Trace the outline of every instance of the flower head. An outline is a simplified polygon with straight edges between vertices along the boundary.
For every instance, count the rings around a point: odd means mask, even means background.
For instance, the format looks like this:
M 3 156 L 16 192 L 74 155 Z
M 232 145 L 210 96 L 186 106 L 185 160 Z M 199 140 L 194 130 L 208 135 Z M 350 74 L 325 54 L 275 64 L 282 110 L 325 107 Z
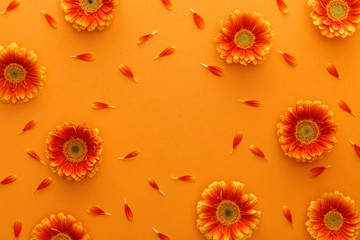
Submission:
M 231 13 L 228 19 L 221 22 L 220 32 L 215 39 L 218 44 L 217 46 L 217 50 L 220 54 L 220 58 L 225 58 L 227 63 L 233 63 L 231 62 L 239 63 L 243 65 L 247 65 L 250 63 L 257 64 L 262 62 L 265 56 L 269 51 L 272 45 L 271 39 L 274 33 L 270 28 L 270 23 L 262 18 L 261 14 L 254 12 L 241 12 L 236 10 L 232 13 Z
M 295 107 L 291 107 L 284 115 L 280 116 L 280 123 L 277 124 L 278 130 L 279 140 L 282 149 L 286 155 L 293 158 L 298 161 L 307 162 L 312 162 L 321 156 L 325 152 L 329 152 L 333 147 L 336 141 L 335 135 L 336 131 L 336 126 L 333 117 L 333 113 L 329 111 L 327 106 L 322 104 L 320 101 L 298 101 Z
M 98 129 L 90 129 L 84 122 L 77 125 L 70 122 L 66 122 L 62 126 L 58 126 L 54 132 L 50 132 L 47 139 L 47 146 L 46 151 L 50 166 L 53 172 L 57 172 L 57 174 L 61 176 L 65 175 L 67 179 L 71 180 L 73 179 L 79 181 L 86 176 L 93 177 L 98 170 L 98 163 L 101 162 L 101 154 L 103 149 L 102 140 L 98 135 Z
M 198 202 L 197 210 L 198 214 L 197 225 L 199 229 L 205 236 L 209 240 L 227 239 L 228 240 L 240 240 L 250 238 L 259 221 L 261 213 L 254 208 L 257 202 L 257 198 L 255 195 L 247 193 L 244 188 L 244 184 L 234 181 L 227 184 L 223 181 L 219 182 L 216 181 L 209 185 L 202 194 L 202 200 Z

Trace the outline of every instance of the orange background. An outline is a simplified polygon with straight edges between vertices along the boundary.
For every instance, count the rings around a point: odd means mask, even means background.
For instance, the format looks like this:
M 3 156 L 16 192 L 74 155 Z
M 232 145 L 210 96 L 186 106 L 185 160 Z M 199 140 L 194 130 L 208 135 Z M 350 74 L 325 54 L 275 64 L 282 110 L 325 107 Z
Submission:
M 306 1 L 288 0 L 289 14 L 283 15 L 278 9 L 275 1 L 246 1 L 242 0 L 210 1 L 173 0 L 174 11 L 165 10 L 160 0 L 120 1 L 111 26 L 102 32 L 78 32 L 65 20 L 59 1 L 23 0 L 18 8 L 0 17 L 1 45 L 5 46 L 13 42 L 36 52 L 39 64 L 45 66 L 48 79 L 41 95 L 30 103 L 21 105 L 1 104 L 0 173 L 1 179 L 14 172 L 19 177 L 15 183 L 0 187 L 0 239 L 13 239 L 12 225 L 15 219 L 22 218 L 24 225 L 20 239 L 29 239 L 34 226 L 52 213 L 62 212 L 73 215 L 82 222 L 92 239 L 125 239 L 129 240 L 158 239 L 151 229 L 152 225 L 173 239 L 205 239 L 196 228 L 196 206 L 204 188 L 215 180 L 237 180 L 243 182 L 248 192 L 254 193 L 259 199 L 257 207 L 262 213 L 262 219 L 252 239 L 311 239 L 305 229 L 306 211 L 310 203 L 324 192 L 340 190 L 360 204 L 359 179 L 360 161 L 348 140 L 360 142 L 359 120 L 339 109 L 336 103 L 337 98 L 345 100 L 355 112 L 360 113 L 359 100 L 359 33 L 345 39 L 326 39 L 312 23 Z M 67 181 L 26 155 L 24 148 L 31 147 L 44 159 L 45 140 L 49 131 L 66 121 L 83 121 L 99 129 L 104 144 L 103 161 L 97 176 L 78 182 Z M 297 163 L 283 155 L 278 142 L 276 125 L 280 115 L 299 100 L 320 100 L 333 110 L 338 127 L 336 146 L 330 154 L 312 164 Z M 227 65 L 218 55 L 213 38 L 217 34 L 221 19 L 236 9 L 260 12 L 270 23 L 275 34 L 271 51 L 262 65 L 245 67 L 238 64 Z M 138 84 L 123 76 L 117 68 L 122 63 L 129 64 L 139 81 Z M 205 30 L 197 30 L 189 10 L 190 6 L 200 14 L 207 23 Z M 200 62 L 225 68 L 225 77 L 216 77 L 200 66 Z M 307 172 L 310 168 L 321 165 L 333 166 L 316 179 L 309 179 Z M 282 50 L 297 57 L 299 65 L 292 69 L 275 50 Z M 234 134 L 239 130 L 244 131 L 244 139 L 233 155 L 229 155 Z M 89 205 L 96 205 L 111 213 L 111 217 L 90 215 L 85 211 Z M 97 59 L 93 62 L 83 62 L 68 57 L 85 52 L 94 52 Z M 118 106 L 114 109 L 96 111 L 89 107 L 92 101 L 101 101 Z M 135 43 L 137 38 L 160 27 L 160 32 L 141 47 Z M 153 57 L 172 44 L 176 45 L 177 51 L 171 56 L 153 61 Z M 194 183 L 186 183 L 169 179 L 172 174 L 177 175 L 192 174 L 198 178 Z M 49 176 L 54 178 L 53 185 L 39 192 L 31 194 L 41 180 Z M 335 79 L 325 71 L 326 62 L 333 62 L 340 72 L 341 80 Z M 260 108 L 253 108 L 237 102 L 238 99 L 258 99 L 266 103 Z M 250 143 L 259 146 L 269 158 L 269 163 L 251 153 L 249 149 Z M 134 213 L 134 221 L 129 224 L 124 215 L 123 196 L 127 200 Z M 292 229 L 281 212 L 285 203 L 293 212 L 294 225 Z M 36 128 L 17 137 L 18 133 L 30 119 L 39 119 Z M 165 198 L 148 186 L 147 177 L 153 177 L 166 194 Z M 46 11 L 58 21 L 59 29 L 51 29 L 40 10 Z M 138 148 L 141 153 L 136 159 L 125 161 L 116 159 Z M 0 1 L 0 9 L 5 9 L 9 1 Z

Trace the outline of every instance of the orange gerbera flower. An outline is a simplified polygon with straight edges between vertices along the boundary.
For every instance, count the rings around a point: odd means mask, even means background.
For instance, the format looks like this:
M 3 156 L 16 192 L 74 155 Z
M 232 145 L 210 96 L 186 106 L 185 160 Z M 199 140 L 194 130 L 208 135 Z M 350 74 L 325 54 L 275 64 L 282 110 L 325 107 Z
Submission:
M 46 79 L 45 68 L 37 65 L 37 57 L 35 53 L 24 48 L 19 48 L 16 43 L 12 43 L 5 48 L 0 45 L 0 100 L 7 103 L 24 103 L 37 96 L 40 90 L 43 86 Z
M 102 161 L 101 154 L 103 149 L 102 140 L 98 135 L 98 129 L 91 129 L 84 123 L 76 125 L 70 122 L 66 122 L 62 126 L 58 126 L 54 132 L 50 132 L 47 139 L 47 146 L 46 151 L 50 166 L 53 172 L 57 172 L 57 174 L 61 176 L 65 175 L 68 180 L 72 180 L 73 179 L 79 181 L 85 177 L 86 175 L 90 177 L 94 176 L 98 170 L 98 163 Z
M 219 182 L 215 181 L 206 188 L 202 194 L 202 200 L 198 202 L 197 209 L 198 214 L 197 225 L 199 229 L 205 236 L 209 240 L 217 240 L 221 239 L 226 240 L 240 240 L 250 238 L 258 223 L 260 218 L 261 212 L 253 208 L 257 202 L 257 198 L 255 195 L 246 193 L 244 188 L 244 184 L 233 180 L 230 184 L 226 184 L 223 180 Z
M 355 202 L 349 197 L 345 197 L 340 191 L 335 191 L 335 193 L 324 193 L 321 198 L 311 202 L 307 214 L 310 219 L 306 222 L 307 230 L 312 237 L 316 240 L 354 240 L 358 234 L 357 231 L 360 221 L 359 210 L 355 206 Z
M 318 26 L 322 34 L 329 38 L 333 38 L 335 36 L 344 38 L 353 35 L 356 29 L 360 27 L 360 0 L 308 0 L 308 5 L 314 10 L 310 13 L 313 20 L 314 25 Z
M 113 14 L 115 7 L 119 2 L 116 0 L 61 0 L 61 6 L 63 7 L 65 14 L 65 19 L 72 24 L 74 28 L 80 31 L 87 29 L 88 31 L 101 30 L 110 25 Z
M 31 240 L 89 240 L 90 238 L 89 234 L 86 233 L 83 227 L 81 222 L 77 221 L 73 216 L 69 215 L 64 215 L 63 213 L 59 213 L 56 215 L 53 214 L 48 218 L 43 219 L 41 223 L 35 226 L 34 230 L 32 232 L 32 236 Z
M 243 65 L 246 65 L 250 63 L 257 64 L 262 62 L 265 56 L 269 51 L 272 45 L 271 39 L 274 33 L 270 28 L 270 23 L 262 18 L 261 14 L 254 12 L 241 12 L 236 10 L 229 16 L 228 20 L 222 21 L 221 24 L 220 32 L 215 39 L 218 44 L 217 46 L 217 50 L 220 54 L 220 58 L 225 58 L 227 63 L 233 63 L 231 62 L 239 63 Z
M 311 162 L 321 156 L 325 152 L 329 152 L 332 148 L 336 141 L 335 135 L 336 131 L 336 126 L 333 119 L 333 113 L 329 111 L 327 106 L 322 104 L 320 101 L 298 101 L 295 107 L 288 108 L 288 112 L 280 116 L 280 123 L 277 124 L 278 130 L 279 140 L 282 149 L 287 156 L 294 158 L 298 161 L 305 162 Z

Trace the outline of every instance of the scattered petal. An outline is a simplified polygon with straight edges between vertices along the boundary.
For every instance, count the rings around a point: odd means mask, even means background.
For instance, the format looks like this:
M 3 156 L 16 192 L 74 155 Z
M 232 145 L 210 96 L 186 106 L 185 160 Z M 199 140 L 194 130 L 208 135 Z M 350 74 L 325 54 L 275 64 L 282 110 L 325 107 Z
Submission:
M 293 56 L 289 54 L 279 51 L 276 51 L 281 54 L 282 54 L 282 55 L 288 64 L 294 67 L 297 65 L 297 59 Z
M 355 117 L 356 117 L 358 116 L 354 113 L 352 111 L 348 105 L 349 104 L 347 104 L 343 101 L 339 99 L 338 98 L 337 102 L 340 108 L 345 111 L 351 114 Z
M 44 162 L 43 163 L 40 157 L 39 157 L 37 153 L 29 148 L 26 148 L 25 150 L 27 154 L 36 160 L 40 161 L 41 163 L 45 165 Z
M 263 158 L 268 161 L 268 160 L 265 156 L 265 155 L 262 151 L 261 149 L 254 145 L 250 145 L 250 150 L 255 154 L 258 156 Z
M 52 178 L 50 177 L 48 177 L 44 179 L 38 186 L 34 192 L 41 190 L 47 187 L 52 183 Z
M 128 154 L 124 157 L 122 158 L 117 158 L 120 160 L 128 159 L 133 158 L 139 155 L 139 151 L 135 150 L 136 151 L 133 151 Z
M 97 109 L 102 109 L 113 108 L 117 108 L 114 106 L 112 106 L 105 103 L 99 102 L 93 102 L 91 105 L 92 108 Z
M 283 212 L 287 220 L 292 224 L 293 220 L 292 222 L 292 215 L 290 209 L 289 210 L 288 206 L 284 205 L 283 208 Z
M 158 56 L 154 57 L 154 59 L 161 58 L 159 57 L 164 57 L 170 55 L 174 53 L 176 49 L 176 46 L 171 46 L 169 47 L 168 47 L 161 52 Z
M 137 43 L 140 44 L 144 43 L 150 39 L 151 37 L 157 33 L 158 33 L 159 29 L 156 30 L 149 34 L 147 34 L 141 37 L 137 40 Z
M 212 73 L 217 76 L 223 76 L 224 72 L 225 71 L 221 68 L 216 66 L 209 66 L 203 63 L 199 63 L 206 68 Z
M 281 12 L 285 14 L 288 13 L 288 7 L 286 3 L 282 0 L 276 0 L 277 2 L 278 7 Z
M 44 15 L 46 19 L 51 26 L 56 29 L 58 26 L 58 25 L 55 19 L 51 16 L 45 12 L 41 10 L 40 12 Z
M 2 14 L 6 13 L 6 12 L 11 10 L 19 6 L 20 2 L 20 0 L 14 0 L 7 6 L 6 10 L 1 13 Z
M 136 83 L 138 82 L 136 78 L 135 78 L 133 73 L 130 68 L 126 65 L 125 64 L 121 64 L 119 67 L 119 68 L 122 73 L 123 74 L 127 77 L 133 79 Z
M 34 128 L 37 123 L 37 120 L 32 120 L 28 122 L 22 130 L 22 131 L 17 134 L 20 135 L 20 134 L 33 128 Z
M 329 73 L 336 78 L 339 79 L 339 74 L 336 68 L 333 64 L 329 63 L 327 63 L 326 68 Z
M 90 53 L 86 53 L 82 54 L 74 56 L 69 56 L 72 58 L 74 58 L 85 61 L 94 61 L 95 59 L 95 58 L 94 54 Z
M 161 0 L 164 6 L 169 10 L 173 10 L 173 6 L 170 0 Z
M 255 107 L 259 107 L 264 104 L 260 101 L 258 100 L 238 100 L 239 102 L 244 103 L 250 106 Z
M 204 29 L 205 27 L 205 22 L 202 17 L 195 12 L 194 11 L 191 7 L 190 10 L 192 12 L 195 23 L 199 29 Z
M 232 150 L 230 154 L 234 153 L 233 152 L 241 142 L 243 138 L 243 132 L 241 131 L 240 131 L 236 132 L 236 133 L 233 140 L 233 146 Z
M 14 223 L 13 225 L 13 229 L 15 237 L 15 238 L 19 238 L 18 237 L 20 234 L 22 230 L 22 223 L 21 219 L 17 219 Z
M 13 174 L 14 175 L 11 175 L 3 179 L 0 183 L 3 184 L 9 184 L 13 182 L 17 179 L 17 175 Z
M 360 157 L 360 146 L 356 144 L 350 140 L 348 141 L 353 145 L 355 150 L 359 157 Z
M 124 197 L 125 212 L 126 218 L 130 221 L 134 220 L 133 219 L 133 214 L 130 208 L 127 203 L 125 198 Z
M 104 211 L 100 208 L 95 206 L 90 206 L 89 208 L 88 206 L 87 212 L 92 215 L 104 215 L 111 216 L 111 214 Z
M 187 182 L 191 182 L 195 180 L 196 178 L 196 177 L 189 175 L 186 175 L 178 177 L 171 176 L 171 178 L 175 180 L 179 180 Z
M 166 195 L 160 190 L 160 189 L 157 184 L 153 179 L 149 178 L 148 177 L 148 182 L 150 186 L 158 191 L 164 196 Z
M 310 178 L 314 178 L 321 174 L 324 170 L 330 167 L 331 166 L 322 166 L 318 167 L 315 167 L 309 170 L 308 175 Z
M 153 227 L 152 226 L 153 231 L 157 234 L 160 240 L 171 240 L 169 237 L 164 234 L 160 233 Z

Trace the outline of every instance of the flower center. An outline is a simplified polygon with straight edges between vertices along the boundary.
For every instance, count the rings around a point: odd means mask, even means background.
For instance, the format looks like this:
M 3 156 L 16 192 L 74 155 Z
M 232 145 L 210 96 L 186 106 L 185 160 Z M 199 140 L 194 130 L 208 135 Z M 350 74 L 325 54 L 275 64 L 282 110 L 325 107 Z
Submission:
M 295 132 L 296 138 L 300 143 L 304 144 L 309 145 L 317 141 L 318 138 L 320 134 L 319 126 L 312 120 L 302 120 L 297 123 Z
M 86 157 L 88 149 L 87 148 L 87 144 L 80 138 L 73 138 L 64 143 L 63 148 L 63 153 L 66 158 L 68 161 L 76 163 L 84 161 L 84 160 Z
M 234 39 L 234 41 L 237 47 L 243 49 L 248 49 L 252 47 L 255 42 L 255 36 L 250 30 L 246 29 L 242 29 L 236 33 Z
M 26 78 L 27 73 L 24 67 L 19 64 L 15 63 L 10 63 L 12 64 L 7 65 L 4 70 L 4 76 L 6 81 L 13 84 L 18 84 L 24 81 Z
M 334 21 L 340 21 L 346 19 L 347 19 L 350 8 L 346 1 L 342 0 L 332 0 L 327 4 L 326 8 L 327 14 L 330 19 Z
M 342 214 L 335 210 L 330 210 L 332 211 L 327 212 L 324 217 L 324 224 L 327 229 L 331 231 L 338 231 L 342 226 L 344 222 L 344 220 Z
M 58 234 L 52 237 L 51 240 L 72 240 L 72 238 L 68 235 L 64 233 L 58 233 Z
M 224 226 L 231 226 L 239 221 L 241 217 L 241 212 L 240 208 L 237 204 L 232 201 L 226 200 L 222 200 L 217 207 L 216 214 L 216 219 Z
M 93 14 L 94 13 L 98 11 L 103 5 L 103 0 L 80 0 L 80 5 L 83 10 L 87 13 Z

